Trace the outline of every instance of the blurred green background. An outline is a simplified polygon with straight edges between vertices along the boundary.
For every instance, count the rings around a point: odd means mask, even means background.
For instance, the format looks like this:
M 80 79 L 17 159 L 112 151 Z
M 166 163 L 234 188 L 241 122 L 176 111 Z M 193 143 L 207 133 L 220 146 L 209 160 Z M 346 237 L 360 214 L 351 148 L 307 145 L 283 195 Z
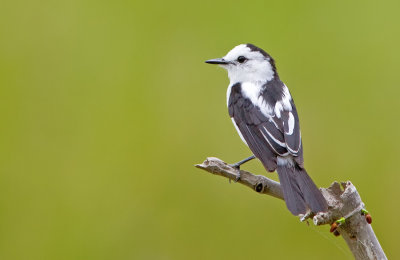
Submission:
M 399 1 L 218 1 L 92 1 L 88 0 L 52 1 L 5 0 L 0 6 L 0 259 L 251 259 L 258 258 L 285 259 L 353 259 L 343 240 L 330 235 L 327 227 L 307 226 L 291 215 L 282 201 L 257 194 L 243 186 L 195 169 L 193 165 L 201 162 L 208 156 L 216 156 L 233 163 L 251 154 L 234 130 L 226 108 L 227 74 L 220 68 L 204 64 L 204 60 L 223 56 L 237 44 L 251 42 L 264 49 L 276 59 L 281 78 L 289 87 L 299 109 L 307 170 L 317 184 L 326 187 L 334 180 L 343 181 L 350 180 L 355 184 L 373 217 L 373 227 L 388 257 L 392 259 L 400 258 L 397 200 L 400 196 L 398 167 L 400 140 L 399 104 L 400 32 Z M 258 161 L 253 161 L 243 168 L 260 174 L 267 174 Z

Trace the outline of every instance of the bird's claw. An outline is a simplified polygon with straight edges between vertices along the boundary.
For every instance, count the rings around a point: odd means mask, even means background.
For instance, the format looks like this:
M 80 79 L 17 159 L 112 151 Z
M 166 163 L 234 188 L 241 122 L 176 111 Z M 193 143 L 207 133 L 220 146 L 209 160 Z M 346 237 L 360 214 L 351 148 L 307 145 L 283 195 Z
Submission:
M 236 176 L 235 181 L 236 182 L 238 182 L 240 179 L 241 177 L 240 170 Z
M 238 170 L 240 170 L 240 165 L 242 164 L 236 163 L 234 164 L 229 164 L 229 166 Z
M 235 182 L 238 182 L 239 181 L 241 176 L 240 175 L 240 165 L 242 164 L 236 163 L 234 164 L 229 164 L 230 167 L 237 169 L 236 178 L 235 177 Z

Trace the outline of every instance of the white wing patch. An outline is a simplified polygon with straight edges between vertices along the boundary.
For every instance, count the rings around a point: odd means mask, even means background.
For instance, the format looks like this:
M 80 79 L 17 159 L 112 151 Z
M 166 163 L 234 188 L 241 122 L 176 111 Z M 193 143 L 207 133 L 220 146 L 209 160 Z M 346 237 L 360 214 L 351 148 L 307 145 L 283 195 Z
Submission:
M 281 111 L 283 111 L 283 108 L 282 103 L 283 102 L 280 101 L 276 102 L 274 111 L 275 111 L 276 116 L 279 118 L 281 118 Z
M 290 93 L 286 85 L 284 85 L 282 99 L 278 101 L 277 102 L 275 106 L 274 111 L 277 117 L 280 118 L 281 118 L 281 113 L 283 110 L 288 111 L 292 111 L 292 107 L 290 102 L 292 98 L 291 97 Z
M 283 91 L 282 102 L 281 100 L 284 109 L 288 111 L 292 111 L 292 107 L 290 102 L 292 99 L 292 98 L 288 89 L 286 85 L 285 86 L 284 84 Z
M 284 132 L 288 135 L 292 135 L 294 130 L 295 122 L 294 117 L 292 113 L 292 112 L 287 113 L 289 114 L 288 123 L 288 132 Z

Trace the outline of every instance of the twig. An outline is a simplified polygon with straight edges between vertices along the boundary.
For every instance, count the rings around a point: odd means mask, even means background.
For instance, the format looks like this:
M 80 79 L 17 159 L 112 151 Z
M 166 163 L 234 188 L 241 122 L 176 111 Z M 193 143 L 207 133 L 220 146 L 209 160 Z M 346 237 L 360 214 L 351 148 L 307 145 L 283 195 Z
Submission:
M 302 221 L 312 217 L 314 225 L 331 225 L 344 216 L 345 221 L 338 224 L 335 233 L 342 235 L 354 256 L 356 260 L 367 259 L 387 259 L 385 254 L 377 239 L 371 226 L 367 221 L 362 212 L 364 205 L 354 185 L 349 181 L 343 183 L 333 182 L 329 188 L 321 188 L 321 191 L 328 204 L 328 212 L 319 213 L 315 216 L 311 215 L 301 216 Z M 281 199 L 283 199 L 283 194 L 279 183 L 260 175 L 255 175 L 249 172 L 233 168 L 223 161 L 217 158 L 209 157 L 201 164 L 195 165 L 196 167 L 216 175 L 222 176 L 234 181 L 240 176 L 238 182 L 249 187 L 255 191 Z
M 245 185 L 251 188 L 257 192 L 269 195 L 283 200 L 283 194 L 279 183 L 264 176 L 260 175 L 255 175 L 246 171 L 240 170 L 240 174 L 239 176 L 239 170 L 230 166 L 226 163 L 219 159 L 214 157 L 210 157 L 201 164 L 195 165 L 196 167 L 207 171 L 211 173 L 225 177 L 231 180 L 236 181 L 238 178 L 240 176 L 240 178 L 237 182 Z

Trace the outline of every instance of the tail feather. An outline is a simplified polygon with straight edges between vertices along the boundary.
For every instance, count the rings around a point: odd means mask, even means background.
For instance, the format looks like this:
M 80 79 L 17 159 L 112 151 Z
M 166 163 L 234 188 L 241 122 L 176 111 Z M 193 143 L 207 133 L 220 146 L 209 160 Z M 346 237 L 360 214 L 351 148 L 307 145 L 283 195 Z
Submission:
M 281 186 L 284 194 L 284 198 L 288 209 L 294 215 L 304 214 L 307 210 L 307 206 L 304 200 L 302 192 L 298 184 L 297 183 L 295 173 L 289 168 L 285 166 L 278 166 L 277 170 Z
M 325 199 L 305 170 L 297 166 L 293 167 L 286 165 L 278 165 L 277 170 L 282 189 L 284 194 L 284 198 L 288 209 L 293 215 L 306 214 L 308 207 L 314 213 L 327 211 L 327 204 Z
M 321 212 L 326 212 L 328 208 L 327 203 L 321 192 L 312 180 L 307 173 L 305 169 L 299 169 L 299 171 L 296 171 L 297 183 L 298 183 L 303 194 L 304 198 L 306 202 L 314 213 Z

